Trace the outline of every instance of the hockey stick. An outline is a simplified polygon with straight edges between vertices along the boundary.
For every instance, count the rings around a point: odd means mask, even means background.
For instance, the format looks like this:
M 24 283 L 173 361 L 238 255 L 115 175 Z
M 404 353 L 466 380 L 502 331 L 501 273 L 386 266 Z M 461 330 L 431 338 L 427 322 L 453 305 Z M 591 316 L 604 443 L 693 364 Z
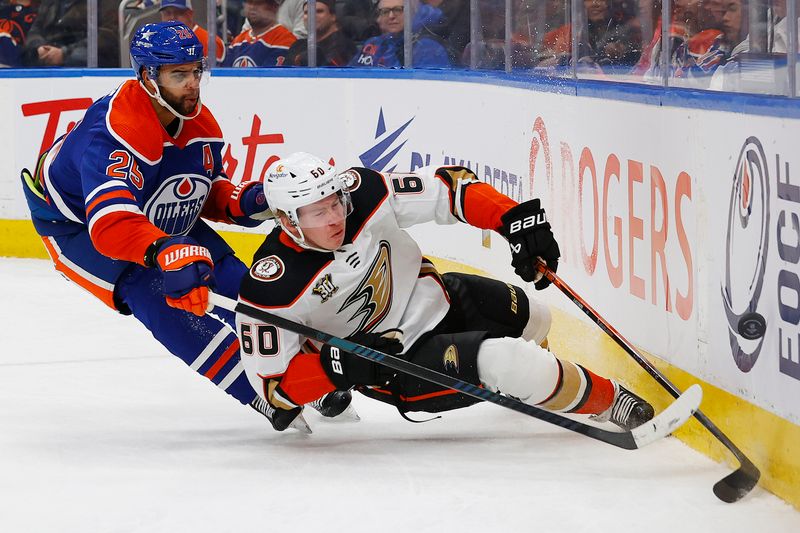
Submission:
M 702 391 L 699 385 L 692 386 L 661 413 L 645 424 L 629 431 L 611 431 L 577 421 L 524 403 L 514 398 L 499 394 L 405 360 L 321 331 L 276 315 L 262 309 L 210 292 L 208 304 L 230 310 L 321 342 L 383 365 L 392 369 L 462 393 L 480 400 L 487 401 L 624 449 L 638 449 L 669 434 L 686 421 L 699 406 L 702 396 Z
M 714 494 L 721 500 L 728 503 L 736 502 L 750 492 L 757 483 L 760 477 L 760 471 L 706 415 L 698 409 L 694 414 L 695 418 L 718 440 L 733 454 L 740 464 L 739 468 L 716 483 L 713 488 Z M 665 389 L 675 398 L 680 397 L 681 393 L 665 376 L 648 361 L 614 328 L 603 318 L 593 308 L 559 277 L 541 262 L 537 267 L 545 276 L 603 330 Z

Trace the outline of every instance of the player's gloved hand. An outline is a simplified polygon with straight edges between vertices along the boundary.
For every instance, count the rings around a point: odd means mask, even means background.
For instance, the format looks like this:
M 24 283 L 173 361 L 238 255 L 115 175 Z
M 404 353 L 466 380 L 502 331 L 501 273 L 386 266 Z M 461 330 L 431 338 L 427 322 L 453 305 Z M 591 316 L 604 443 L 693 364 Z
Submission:
M 546 288 L 551 282 L 536 269 L 537 258 L 541 257 L 553 273 L 557 270 L 560 251 L 539 199 L 533 199 L 513 207 L 501 216 L 502 226 L 500 230 L 503 236 L 509 241 L 512 255 L 512 265 L 519 276 L 527 282 L 535 282 L 534 286 L 538 291 Z
M 347 390 L 356 385 L 378 386 L 386 384 L 394 375 L 394 370 L 369 360 L 325 344 L 320 353 L 320 358 L 324 371 L 333 384 L 340 390 Z M 402 338 L 402 332 L 396 328 L 382 332 L 358 333 L 348 339 L 354 342 L 366 346 L 390 355 L 398 355 L 403 351 Z
M 209 249 L 199 245 L 194 239 L 188 237 L 165 237 L 156 241 L 149 247 L 145 257 L 145 264 L 149 266 L 155 266 L 163 272 L 164 290 L 167 304 L 171 306 L 200 316 L 204 315 L 208 306 L 208 291 L 213 282 L 213 263 Z
M 270 209 L 264 193 L 263 183 L 254 181 L 250 181 L 241 184 L 236 187 L 231 195 L 232 203 L 230 207 L 231 215 L 235 218 L 242 217 L 246 217 L 261 221 L 275 217 Z

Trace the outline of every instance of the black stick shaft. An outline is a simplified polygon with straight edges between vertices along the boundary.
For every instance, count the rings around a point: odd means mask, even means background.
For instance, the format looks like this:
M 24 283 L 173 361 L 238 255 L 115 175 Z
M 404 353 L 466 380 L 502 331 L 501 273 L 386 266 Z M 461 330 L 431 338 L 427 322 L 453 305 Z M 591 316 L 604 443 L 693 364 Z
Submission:
M 547 411 L 503 395 L 399 358 L 301 324 L 253 306 L 211 293 L 210 303 L 274 325 L 373 361 L 398 371 L 462 393 L 480 400 L 490 402 L 558 426 L 625 449 L 635 449 L 639 446 L 630 432 L 620 432 L 610 431 L 573 420 L 553 412 Z

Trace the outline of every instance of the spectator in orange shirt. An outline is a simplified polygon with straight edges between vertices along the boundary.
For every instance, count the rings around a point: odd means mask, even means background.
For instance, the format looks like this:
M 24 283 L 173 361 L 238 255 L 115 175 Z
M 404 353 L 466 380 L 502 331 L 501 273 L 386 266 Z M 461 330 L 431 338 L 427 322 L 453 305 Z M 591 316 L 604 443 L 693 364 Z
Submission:
M 208 32 L 194 22 L 193 11 L 191 0 L 162 0 L 160 10 L 159 10 L 162 22 L 175 20 L 183 23 L 191 28 L 203 46 L 204 56 L 208 57 Z M 217 63 L 222 63 L 225 58 L 226 48 L 222 39 L 216 35 L 216 59 Z
M 284 0 L 244 0 L 244 13 L 250 26 L 232 40 L 224 66 L 243 67 L 267 67 L 284 66 L 289 49 L 297 39 L 291 31 L 277 22 L 277 13 L 280 3 Z

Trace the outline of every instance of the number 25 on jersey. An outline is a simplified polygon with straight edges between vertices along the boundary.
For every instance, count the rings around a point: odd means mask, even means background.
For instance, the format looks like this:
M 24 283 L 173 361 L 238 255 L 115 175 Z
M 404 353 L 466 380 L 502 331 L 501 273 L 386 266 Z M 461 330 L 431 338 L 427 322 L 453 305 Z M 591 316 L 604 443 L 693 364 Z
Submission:
M 124 150 L 115 150 L 109 156 L 109 160 L 113 162 L 106 167 L 106 174 L 113 179 L 129 180 L 137 189 L 141 190 L 144 183 L 144 178 L 134 157 L 128 152 Z

